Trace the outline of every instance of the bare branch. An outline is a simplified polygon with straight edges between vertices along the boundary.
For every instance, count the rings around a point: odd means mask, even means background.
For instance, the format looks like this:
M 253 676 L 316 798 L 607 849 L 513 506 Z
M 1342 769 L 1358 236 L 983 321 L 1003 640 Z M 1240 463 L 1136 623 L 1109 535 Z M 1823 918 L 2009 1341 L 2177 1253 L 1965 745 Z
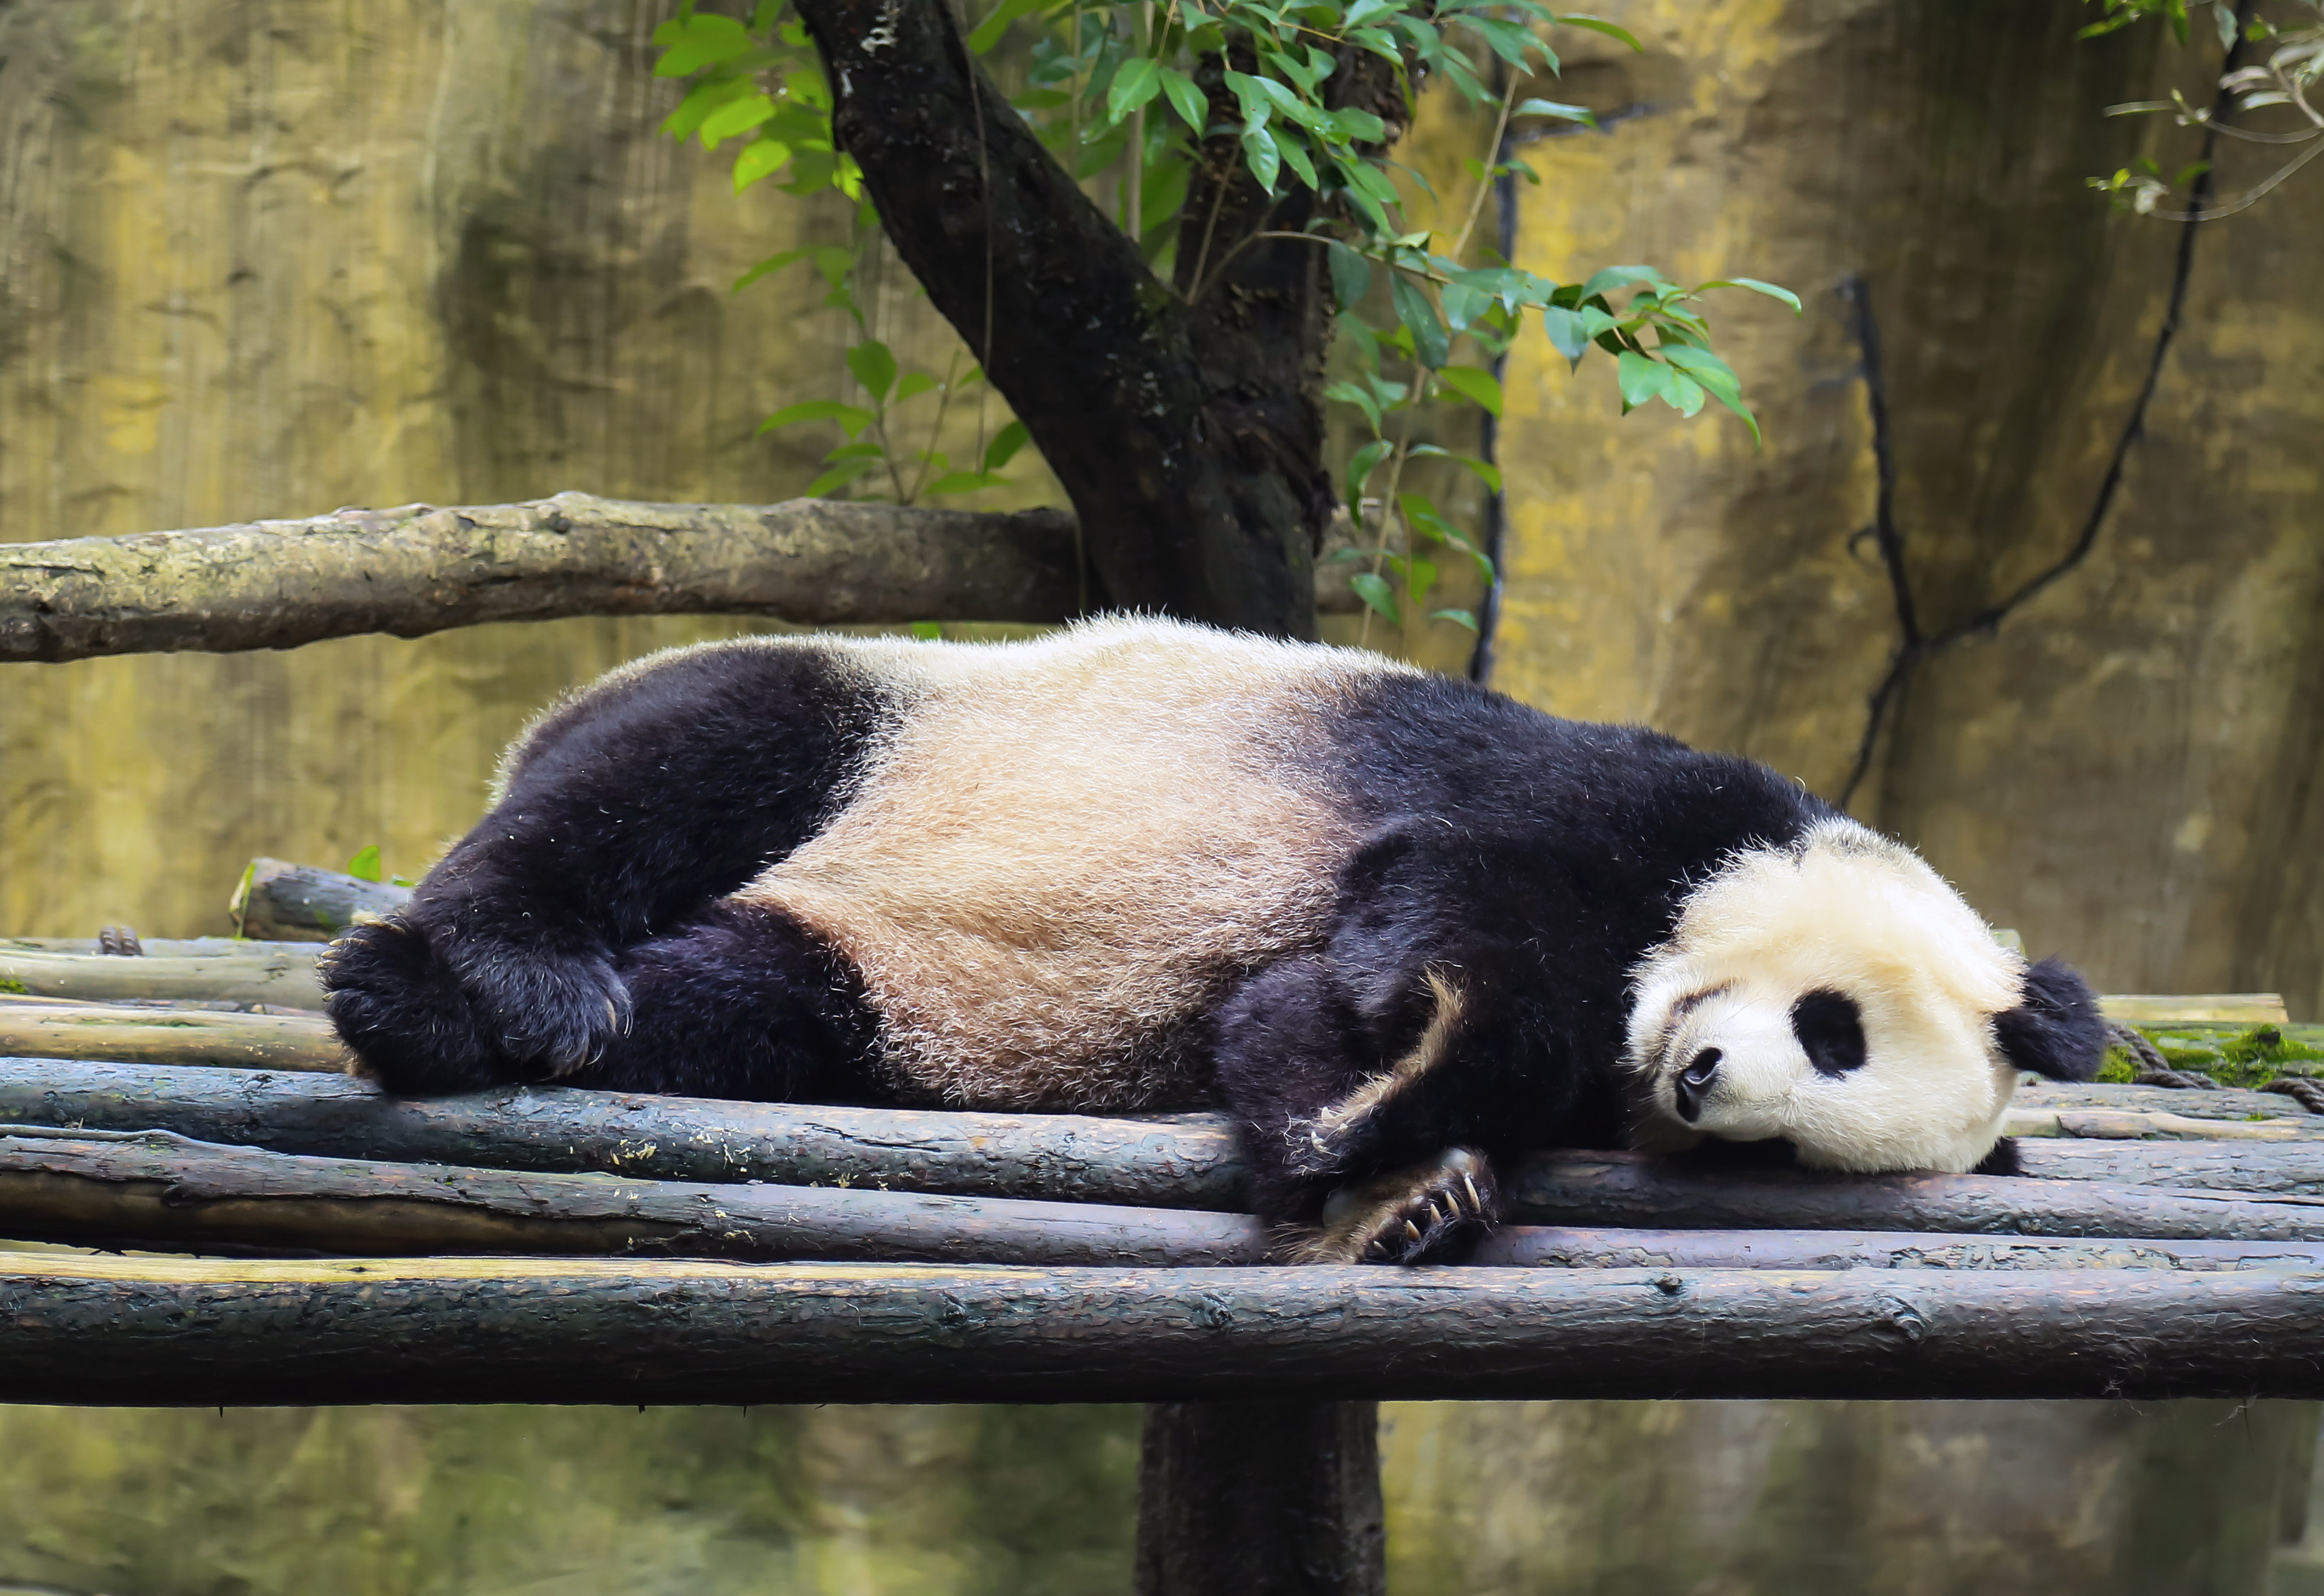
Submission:
M 1071 519 L 1056 511 L 1000 515 L 808 499 L 767 506 L 638 504 L 570 493 L 528 503 L 454 509 L 416 505 L 185 531 L 0 546 L 0 660 L 61 660 L 133 652 L 282 648 L 367 632 L 410 637 L 477 623 L 589 614 L 749 613 L 817 624 L 924 620 L 1060 621 L 1074 613 L 1075 580 Z

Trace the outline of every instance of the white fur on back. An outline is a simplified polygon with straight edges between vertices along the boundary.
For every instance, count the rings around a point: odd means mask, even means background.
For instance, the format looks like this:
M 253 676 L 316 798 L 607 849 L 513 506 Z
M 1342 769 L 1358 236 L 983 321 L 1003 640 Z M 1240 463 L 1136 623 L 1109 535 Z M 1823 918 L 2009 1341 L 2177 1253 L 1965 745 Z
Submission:
M 840 644 L 897 704 L 897 726 L 843 809 L 824 830 L 736 895 L 784 909 L 853 962 L 883 1022 L 885 1057 L 898 1088 L 945 1103 L 1032 1109 L 1058 1105 L 1061 1083 L 1079 1107 L 1131 1107 L 1185 1097 L 1199 1086 L 1200 1058 L 1185 1027 L 1222 982 L 1317 939 L 1327 922 L 1336 871 L 1356 839 L 1333 796 L 1326 747 L 1315 720 L 1349 685 L 1397 668 L 1372 656 L 1225 634 L 1162 622 L 1124 619 L 1087 623 L 1037 642 L 1002 645 Z

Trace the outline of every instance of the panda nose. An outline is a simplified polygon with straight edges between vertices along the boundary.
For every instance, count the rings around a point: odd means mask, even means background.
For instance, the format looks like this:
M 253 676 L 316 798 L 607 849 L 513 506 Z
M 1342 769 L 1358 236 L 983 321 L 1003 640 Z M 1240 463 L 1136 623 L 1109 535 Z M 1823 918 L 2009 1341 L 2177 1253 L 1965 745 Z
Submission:
M 1675 1105 L 1682 1119 L 1691 1123 L 1699 1117 L 1703 1101 L 1716 1075 L 1722 1055 L 1718 1047 L 1702 1049 L 1677 1076 L 1674 1083 Z

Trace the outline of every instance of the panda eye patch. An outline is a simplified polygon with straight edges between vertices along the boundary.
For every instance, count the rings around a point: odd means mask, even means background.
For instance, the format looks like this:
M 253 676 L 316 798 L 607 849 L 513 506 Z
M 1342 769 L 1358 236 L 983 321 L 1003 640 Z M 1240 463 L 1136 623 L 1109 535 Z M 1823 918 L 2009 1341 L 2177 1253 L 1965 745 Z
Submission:
M 1821 1074 L 1835 1077 L 1861 1066 L 1866 1062 L 1866 1046 L 1858 1003 L 1842 992 L 1820 989 L 1802 996 L 1793 1006 L 1791 1016 L 1794 1031 L 1813 1067 Z

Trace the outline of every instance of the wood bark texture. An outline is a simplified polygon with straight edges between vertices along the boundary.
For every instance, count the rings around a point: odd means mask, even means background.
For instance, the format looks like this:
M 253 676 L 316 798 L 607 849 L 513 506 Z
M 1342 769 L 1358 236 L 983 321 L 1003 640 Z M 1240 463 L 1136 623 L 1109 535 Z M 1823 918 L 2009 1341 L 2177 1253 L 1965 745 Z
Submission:
M 319 1015 L 261 1014 L 0 998 L 0 1054 L 27 1060 L 102 1060 L 112 1064 L 228 1068 L 247 1071 L 341 1074 L 351 1060 L 327 1020 Z M 21 1092 L 34 1079 L 54 1075 L 43 1063 L 9 1070 L 7 1091 Z M 150 1118 L 135 1129 L 160 1124 L 161 1119 Z
M 0 660 L 63 660 L 120 653 L 290 648 L 327 638 L 378 632 L 410 638 L 476 623 L 588 614 L 742 613 L 819 624 L 942 620 L 1057 622 L 1075 613 L 1076 591 L 1072 521 L 1054 511 L 991 514 L 816 500 L 754 506 L 643 504 L 567 493 L 537 502 L 456 509 L 413 505 L 192 530 L 0 546 Z
M 1260 1263 L 1268 1251 L 1264 1228 L 1248 1216 L 1104 1205 L 952 1197 L 858 1188 L 678 1183 L 292 1156 L 195 1141 L 166 1132 L 32 1131 L 21 1127 L 0 1136 L 0 1232 L 14 1238 L 173 1250 L 244 1250 L 404 1256 L 431 1253 L 607 1254 L 780 1260 L 830 1259 L 1192 1266 Z
M 87 954 L 0 951 L 0 993 L 98 1001 L 156 1000 L 255 1003 L 319 1011 L 324 1004 L 312 946 L 259 943 L 235 953 L 187 956 L 124 957 Z
M 1379 1482 L 1377 1402 L 1260 1400 L 1232 1402 L 1157 1402 L 1147 1407 L 1142 1431 L 1135 1591 L 1144 1596 L 1385 1596 L 1385 1518 Z
M 260 856 L 254 860 L 229 902 L 228 911 L 240 936 L 300 942 L 327 942 L 363 917 L 377 917 L 401 907 L 410 899 L 411 889 Z
M 238 1069 L 143 1066 L 19 1058 L 0 1070 L 0 1122 L 112 1130 L 166 1130 L 199 1140 L 297 1153 L 554 1172 L 593 1171 L 634 1177 L 730 1184 L 755 1180 L 798 1186 L 840 1184 L 931 1193 L 1237 1212 L 1244 1205 L 1242 1173 L 1233 1137 L 1222 1123 L 757 1103 L 521 1086 L 440 1100 L 394 1099 L 346 1076 L 280 1075 Z
M 982 364 L 1055 469 L 1087 532 L 1091 562 L 1110 602 L 1279 635 L 1314 636 L 1313 554 L 1334 499 L 1323 462 L 1322 375 L 1332 301 L 1320 246 L 1265 244 L 1243 251 L 1194 304 L 1150 272 L 1139 250 L 1050 155 L 964 48 L 948 9 L 934 0 L 804 0 L 799 14 L 821 49 L 835 92 L 837 141 L 859 163 L 899 255 Z M 1236 205 L 1201 258 L 1219 269 L 1235 244 L 1267 223 L 1296 228 L 1312 201 L 1294 195 L 1282 205 Z M 1236 158 L 1231 136 L 1219 139 L 1210 159 L 1225 173 Z M 1234 121 L 1222 88 L 1216 121 Z
M 2142 1237 L 2163 1240 L 2324 1241 L 2324 1200 L 2295 1195 L 2236 1195 L 2075 1181 L 1965 1175 L 1823 1176 L 1797 1171 L 1707 1171 L 1631 1154 L 1565 1153 L 1538 1156 L 1505 1175 L 1504 1197 L 1512 1221 L 1536 1224 L 1692 1229 L 1873 1230 L 2040 1236 Z
M 1154 1120 L 758 1103 L 525 1086 L 436 1100 L 396 1100 L 345 1075 L 261 1069 L 26 1058 L 0 1070 L 0 1122 L 112 1130 L 167 1130 L 196 1139 L 303 1154 L 715 1183 L 836 1184 L 968 1195 L 1239 1212 L 1247 1201 L 1236 1138 L 1222 1117 L 1192 1115 Z M 2324 1198 L 2324 1139 L 2312 1134 L 2273 1141 L 2026 1139 L 2018 1149 L 2030 1178 L 1937 1176 L 1838 1178 L 1788 1172 L 1735 1172 L 1614 1154 L 1551 1154 L 1517 1169 L 1520 1217 L 1546 1222 L 2007 1232 L 2014 1218 L 2031 1234 L 2304 1238 L 2205 1225 L 2297 1221 L 2310 1207 L 2239 1209 L 2205 1191 Z M 92 1034 L 183 1016 L 170 1010 L 90 1008 Z M 319 1019 L 264 1020 L 308 1040 L 318 1064 L 334 1045 Z M 39 1005 L 0 1003 L 0 1036 L 13 1010 L 53 1013 Z
M 1845 1231 L 1591 1229 L 1511 1226 L 1487 1237 L 1468 1261 L 1474 1266 L 1599 1269 L 1665 1267 L 1775 1269 L 1916 1268 L 2064 1271 L 2071 1269 L 2182 1269 L 2201 1271 L 2249 1268 L 2324 1270 L 2324 1241 L 2292 1242 L 2151 1240 L 2118 1238 L 2074 1239 Z
M 923 1265 L 729 1265 L 632 1259 L 224 1260 L 0 1255 L 0 1400 L 152 1405 L 509 1402 L 687 1403 L 1730 1398 L 2324 1397 L 2324 1278 L 2286 1271 L 1720 1270 L 958 1268 Z

